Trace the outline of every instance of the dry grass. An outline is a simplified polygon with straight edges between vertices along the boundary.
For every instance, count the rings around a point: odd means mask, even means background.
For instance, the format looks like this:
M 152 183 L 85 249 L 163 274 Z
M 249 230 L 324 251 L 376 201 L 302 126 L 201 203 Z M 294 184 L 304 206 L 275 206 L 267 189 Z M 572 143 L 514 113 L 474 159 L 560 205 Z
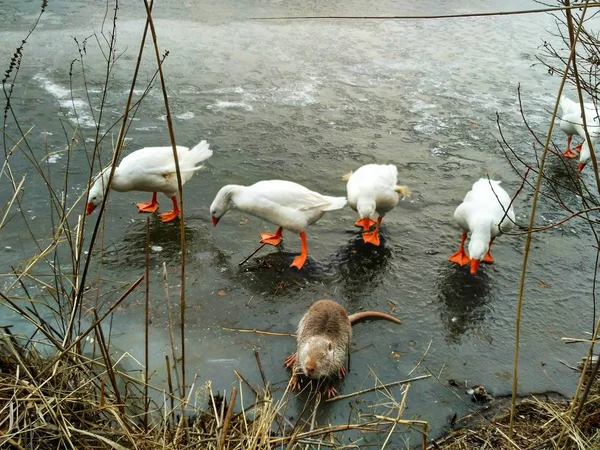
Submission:
M 19 323 L 31 323 L 36 331 L 29 337 L 11 335 L 9 327 L 0 325 L 0 448 L 70 449 L 245 449 L 348 448 L 339 437 L 349 431 L 358 436 L 351 448 L 367 447 L 365 435 L 380 437 L 378 448 L 398 448 L 397 434 L 413 429 L 421 434 L 420 447 L 427 447 L 427 422 L 402 419 L 410 384 L 420 377 L 383 385 L 375 378 L 375 388 L 349 394 L 345 398 L 376 389 L 383 400 L 362 408 L 370 413 L 349 410 L 347 419 L 338 424 L 317 425 L 316 416 L 321 400 L 319 394 L 309 396 L 300 417 L 292 424 L 285 414 L 291 404 L 300 400 L 286 391 L 276 400 L 257 359 L 265 387 L 255 388 L 238 372 L 239 385 L 225 398 L 213 393 L 210 382 L 200 386 L 186 381 L 183 333 L 179 336 L 181 353 L 176 355 L 174 326 L 185 329 L 185 239 L 183 215 L 180 223 L 181 259 L 180 317 L 169 320 L 172 354 L 165 355 L 169 388 L 160 390 L 148 382 L 148 314 L 145 319 L 146 344 L 144 361 L 137 363 L 144 378 L 135 378 L 121 370 L 109 351 L 111 314 L 143 280 L 143 276 L 124 290 L 120 298 L 106 308 L 110 292 L 99 287 L 102 277 L 101 266 L 104 202 L 94 218 L 88 218 L 88 234 L 82 206 L 86 193 L 73 204 L 61 195 L 60 182 L 50 183 L 49 172 L 29 146 L 27 131 L 10 104 L 28 35 L 17 47 L 2 83 L 6 104 L 1 136 L 5 157 L 0 173 L 12 190 L 10 198 L 0 210 L 0 230 L 11 220 L 20 220 L 39 252 L 4 276 L 11 281 L 0 294 L 6 307 L 21 316 Z M 428 448 L 439 449 L 523 449 L 572 448 L 582 450 L 600 449 L 600 385 L 597 381 L 584 399 L 580 414 L 570 402 L 525 399 L 516 406 L 512 431 L 508 412 L 481 426 L 458 430 Z M 151 16 L 153 2 L 145 0 L 146 23 L 124 113 L 114 125 L 121 125 L 116 144 L 111 149 L 113 163 L 119 160 L 129 125 L 145 94 L 134 104 L 133 97 L 147 32 L 151 32 L 159 79 L 164 99 L 171 144 L 175 143 L 162 67 L 168 53 L 161 55 Z M 33 176 L 49 190 L 52 237 L 34 235 L 21 203 Z M 100 33 L 93 35 L 106 58 L 106 74 L 102 93 L 107 94 L 117 56 L 116 47 L 118 0 L 110 0 L 107 17 Z M 98 171 L 101 144 L 112 128 L 98 125 L 89 154 L 90 178 Z M 87 142 L 80 127 L 74 125 L 67 143 L 67 166 L 64 172 L 63 187 L 70 186 L 68 175 L 75 142 Z M 10 161 L 16 154 L 27 158 L 37 173 L 26 180 L 13 174 Z M 96 105 L 88 98 L 90 110 L 99 111 L 97 121 L 100 125 L 106 96 Z M 38 286 L 45 295 L 30 295 L 24 281 Z M 82 80 L 87 91 L 84 65 L 85 51 L 79 48 Z M 398 401 L 387 387 L 403 383 Z M 564 64 L 565 79 L 581 80 L 577 73 L 569 74 L 569 64 Z M 542 156 L 536 193 L 544 176 Z M 595 179 L 600 190 L 598 168 L 594 158 Z M 165 295 L 168 305 L 169 291 L 165 270 Z M 44 13 L 47 1 L 41 1 L 40 16 Z M 588 196 L 579 188 L 579 196 L 584 202 Z M 550 140 L 550 132 L 544 146 L 544 156 Z M 596 45 L 589 33 L 582 36 Z M 148 288 L 146 284 L 146 313 L 148 309 Z M 154 77 L 143 92 L 151 90 Z M 34 32 L 39 16 L 30 33 Z
M 476 450 L 480 449 L 509 450 L 519 449 L 523 450 L 560 449 L 589 450 L 596 450 L 600 448 L 600 379 L 597 379 L 584 406 L 580 419 L 576 426 L 568 419 L 571 402 L 529 397 L 518 403 L 515 412 L 513 439 L 509 438 L 510 413 L 505 411 L 489 422 L 473 426 L 467 426 L 451 432 L 448 436 L 432 444 L 428 449 L 437 450 Z M 564 426 L 567 426 L 567 433 L 558 446 L 557 444 Z
M 351 430 L 381 434 L 381 439 L 386 441 L 401 429 L 415 428 L 423 431 L 423 449 L 427 430 L 427 423 L 402 419 L 409 383 L 403 387 L 401 400 L 397 402 L 385 387 L 380 387 L 386 398 L 386 415 L 358 415 L 350 422 L 334 425 L 316 426 L 315 415 L 321 400 L 319 393 L 308 400 L 305 409 L 308 416 L 292 425 L 285 416 L 289 403 L 298 399 L 286 391 L 280 400 L 275 400 L 269 388 L 256 389 L 238 372 L 239 388 L 234 388 L 228 399 L 213 393 L 210 382 L 196 389 L 191 385 L 188 399 L 175 399 L 175 409 L 167 406 L 174 394 L 163 391 L 164 404 L 149 409 L 147 419 L 142 403 L 143 383 L 117 370 L 116 362 L 106 366 L 102 359 L 92 360 L 80 353 L 78 346 L 62 355 L 58 360 L 42 355 L 29 340 L 25 346 L 6 327 L 0 336 L 0 448 L 26 449 L 86 448 L 103 449 L 239 449 L 304 448 L 308 444 L 337 448 L 344 447 L 335 435 Z M 244 409 L 240 407 L 249 391 L 255 396 L 252 406 Z M 183 409 L 187 410 L 185 416 L 178 413 Z M 97 339 L 103 340 L 98 331 Z

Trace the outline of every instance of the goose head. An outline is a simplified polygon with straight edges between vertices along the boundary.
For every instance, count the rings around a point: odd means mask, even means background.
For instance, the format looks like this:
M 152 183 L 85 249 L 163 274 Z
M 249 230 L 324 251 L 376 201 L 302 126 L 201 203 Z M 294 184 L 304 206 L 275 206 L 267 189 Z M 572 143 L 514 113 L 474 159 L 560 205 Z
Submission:
M 361 199 L 357 203 L 357 210 L 360 215 L 360 217 L 364 218 L 368 218 L 372 217 L 375 213 L 376 206 L 376 202 L 372 199 Z
M 94 211 L 97 206 L 103 202 L 104 198 L 104 190 L 110 174 L 110 167 L 103 170 L 96 178 L 95 182 L 90 189 L 88 195 L 88 201 L 86 205 L 86 215 L 90 215 Z
M 470 272 L 474 275 L 477 271 L 481 261 L 485 256 L 489 250 L 489 239 L 481 239 L 476 236 L 472 236 L 469 242 L 468 248 L 468 252 L 470 257 Z
M 217 194 L 210 207 L 210 212 L 212 219 L 213 226 L 216 226 L 221 217 L 234 207 L 232 200 L 232 196 L 234 192 L 234 189 L 238 186 L 232 185 L 228 185 L 221 188 Z
M 481 261 L 484 259 L 489 250 L 492 230 L 494 223 L 494 219 L 486 214 L 482 214 L 474 217 L 470 222 L 472 229 L 472 231 L 468 246 L 468 251 L 470 259 L 470 271 L 472 275 L 476 274 Z

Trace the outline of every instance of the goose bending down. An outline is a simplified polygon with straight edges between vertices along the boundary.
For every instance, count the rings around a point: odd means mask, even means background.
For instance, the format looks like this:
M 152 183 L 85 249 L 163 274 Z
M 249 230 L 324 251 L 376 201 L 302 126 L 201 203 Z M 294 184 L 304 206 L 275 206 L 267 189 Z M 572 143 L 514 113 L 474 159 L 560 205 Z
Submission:
M 180 213 L 177 200 L 178 186 L 176 167 L 172 147 L 147 147 L 136 151 L 126 156 L 115 170 L 110 187 L 113 190 L 121 192 L 134 191 L 153 192 L 151 202 L 136 203 L 139 213 L 154 213 L 158 208 L 157 192 L 162 192 L 172 200 L 173 210 L 158 215 L 162 222 L 169 222 L 175 219 Z M 191 149 L 181 146 L 177 146 L 177 152 L 182 184 L 186 183 L 193 175 L 195 171 L 204 167 L 196 165 L 210 158 L 213 153 L 209 148 L 209 144 L 204 140 Z M 88 202 L 86 206 L 86 215 L 91 214 L 98 204 L 102 203 L 106 185 L 110 176 L 111 166 L 107 166 L 97 177 L 88 194 Z
M 500 232 L 506 232 L 513 227 L 515 219 L 514 209 L 510 205 L 511 199 L 504 189 L 500 185 L 500 181 L 490 180 L 482 177 L 474 184 L 454 213 L 454 218 L 463 232 L 459 250 L 448 259 L 463 266 L 470 262 L 470 273 L 475 275 L 481 261 L 492 263 L 493 259 L 490 250 L 493 241 Z M 469 255 L 463 250 L 468 232 L 471 232 L 468 248 Z
M 249 186 L 235 185 L 226 185 L 220 189 L 210 207 L 213 225 L 216 226 L 221 217 L 231 209 L 236 209 L 279 226 L 275 234 L 261 233 L 261 243 L 277 246 L 281 241 L 283 229 L 289 230 L 299 234 L 301 239 L 301 254 L 295 258 L 291 266 L 300 269 L 305 263 L 308 253 L 306 238 L 306 228 L 319 220 L 325 212 L 343 208 L 347 202 L 346 197 L 333 197 L 322 195 L 294 182 L 279 180 L 264 180 Z
M 380 246 L 379 231 L 381 222 L 385 215 L 395 207 L 399 200 L 399 194 L 406 197 L 410 192 L 406 186 L 398 186 L 397 176 L 398 172 L 395 165 L 366 164 L 355 171 L 345 175 L 343 179 L 347 181 L 347 193 L 348 203 L 352 209 L 358 212 L 360 217 L 355 223 L 357 227 L 362 227 L 364 231 L 362 235 L 364 242 Z M 376 223 L 374 219 L 375 211 L 378 215 Z M 373 231 L 369 231 L 373 225 L 377 225 Z
M 591 140 L 592 148 L 596 148 L 600 135 L 600 120 L 598 116 L 595 112 L 588 115 L 586 111 L 586 118 L 587 130 Z M 590 143 L 587 139 L 584 128 L 580 123 L 576 127 L 579 135 L 584 139 L 579 157 L 578 171 L 581 172 L 584 168 L 591 158 Z
M 571 142 L 574 135 L 582 136 L 582 123 L 580 103 L 574 101 L 562 95 L 561 96 L 559 103 L 561 110 L 560 128 L 567 136 L 567 147 L 563 155 L 564 157 L 571 158 L 576 158 L 577 156 L 571 149 Z M 596 110 L 593 104 L 589 103 L 584 103 L 584 107 L 586 111 L 586 121 L 589 121 L 588 117 L 593 117 L 597 116 Z M 572 149 L 576 151 L 581 151 L 583 144 L 579 144 Z M 583 134 L 583 138 L 585 139 L 585 134 Z

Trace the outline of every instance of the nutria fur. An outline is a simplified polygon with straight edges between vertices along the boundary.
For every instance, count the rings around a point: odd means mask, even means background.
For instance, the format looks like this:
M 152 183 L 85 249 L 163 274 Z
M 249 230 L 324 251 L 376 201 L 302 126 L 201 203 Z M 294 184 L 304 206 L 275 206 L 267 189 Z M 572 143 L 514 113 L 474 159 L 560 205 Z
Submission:
M 370 311 L 349 315 L 343 306 L 332 300 L 319 300 L 312 305 L 299 322 L 297 333 L 297 352 L 286 359 L 285 366 L 294 369 L 294 375 L 291 382 L 294 389 L 299 387 L 298 373 L 303 373 L 307 378 L 316 379 L 326 377 L 345 376 L 344 364 L 351 340 L 352 334 L 352 325 L 362 319 L 375 318 L 385 319 L 400 324 L 400 320 L 392 316 L 380 312 Z M 336 392 L 331 386 L 328 390 L 329 397 Z

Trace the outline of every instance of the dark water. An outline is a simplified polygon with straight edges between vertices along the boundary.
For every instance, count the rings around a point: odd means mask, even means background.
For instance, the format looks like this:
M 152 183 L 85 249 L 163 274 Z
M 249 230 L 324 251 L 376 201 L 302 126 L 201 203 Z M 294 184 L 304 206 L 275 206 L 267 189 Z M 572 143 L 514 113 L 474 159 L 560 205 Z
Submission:
M 440 379 L 484 385 L 495 397 L 510 393 L 514 342 L 514 320 L 524 238 L 517 236 L 500 236 L 494 248 L 495 265 L 482 268 L 476 277 L 446 261 L 458 246 L 460 234 L 452 222 L 452 213 L 472 183 L 486 174 L 503 181 L 508 192 L 514 192 L 520 183 L 497 144 L 496 112 L 500 112 L 505 134 L 518 153 L 533 162 L 532 139 L 519 118 L 516 87 L 520 82 L 525 111 L 532 126 L 544 134 L 559 80 L 535 62 L 554 20 L 546 14 L 488 18 L 403 21 L 250 21 L 249 17 L 285 14 L 440 14 L 538 7 L 534 1 L 423 1 L 409 7 L 400 2 L 223 2 L 159 2 L 155 15 L 161 50 L 169 50 L 165 71 L 178 144 L 190 146 L 206 138 L 215 152 L 205 168 L 185 186 L 187 257 L 187 373 L 198 373 L 200 383 L 212 380 L 214 390 L 229 390 L 236 384 L 235 368 L 255 383 L 261 382 L 252 351 L 258 347 L 268 380 L 283 390 L 287 376 L 281 361 L 295 348 L 293 339 L 223 331 L 223 327 L 292 332 L 304 311 L 318 298 L 338 298 L 351 312 L 362 308 L 389 311 L 393 301 L 402 326 L 381 322 L 360 323 L 354 331 L 352 369 L 342 388 L 347 393 L 372 385 L 371 368 L 384 383 L 406 378 L 431 342 L 430 349 L 413 376 L 434 372 Z M 88 40 L 84 62 L 93 109 L 87 106 L 79 63 L 74 64 L 73 101 L 69 90 L 69 64 L 79 56 L 75 42 L 101 30 L 105 3 L 54 1 L 27 44 L 13 104 L 26 130 L 33 125 L 29 141 L 38 160 L 48 156 L 54 182 L 59 184 L 65 172 L 67 139 L 78 119 L 84 139 L 79 139 L 69 171 L 68 199 L 74 202 L 85 187 L 88 171 L 87 160 L 104 79 L 103 57 L 93 39 Z M 233 211 L 213 229 L 207 209 L 220 186 L 230 183 L 247 184 L 272 177 L 293 180 L 328 195 L 346 195 L 342 175 L 368 162 L 397 164 L 401 183 L 409 185 L 414 193 L 383 220 L 383 245 L 376 249 L 364 246 L 352 225 L 356 215 L 349 209 L 329 213 L 308 231 L 310 258 L 301 273 L 287 267 L 300 248 L 297 236 L 287 234 L 282 249 L 265 249 L 241 268 L 237 264 L 257 246 L 258 234 L 275 227 Z M 561 342 L 563 336 L 580 336 L 591 328 L 591 293 L 594 253 L 586 228 L 579 222 L 570 223 L 534 237 L 524 304 L 519 389 L 522 394 L 552 390 L 571 395 L 577 377 L 557 361 L 578 361 L 585 349 Z M 145 193 L 111 194 L 103 239 L 104 255 L 95 255 L 105 281 L 98 286 L 106 293 L 120 281 L 131 282 L 144 272 L 145 217 L 137 214 L 134 202 L 147 200 Z M 151 256 L 152 325 L 151 334 L 153 381 L 163 383 L 164 354 L 168 352 L 167 310 L 164 298 L 162 264 L 166 263 L 174 312 L 178 310 L 179 226 L 151 218 L 151 245 L 158 246 Z M 105 130 L 123 110 L 145 17 L 140 2 L 126 2 L 121 8 L 117 34 L 119 59 L 109 81 L 110 92 L 102 124 Z M 454 390 L 464 402 L 433 378 L 412 385 L 404 417 L 429 420 L 435 435 L 446 429 L 453 412 L 463 415 L 475 408 L 462 388 Z M 116 313 L 112 341 L 116 356 L 126 352 L 141 360 L 143 353 L 143 289 L 137 290 Z M 129 131 L 126 152 L 152 145 L 169 145 L 161 93 L 156 89 L 149 94 Z M 48 237 L 48 196 L 38 176 L 20 152 L 10 159 L 14 172 L 28 176 L 22 203 L 33 230 L 41 238 Z M 0 64 L 4 68 L 36 16 L 40 2 L 0 2 L 0 14 L 8 19 L 0 37 Z M 36 252 L 18 216 L 4 228 L 0 261 L 4 273 Z M 341 402 L 325 408 L 319 422 L 346 422 L 348 404 Z M 563 216 L 555 204 L 542 200 L 537 221 L 544 225 Z M 532 193 L 525 190 L 515 206 L 519 220 L 525 223 Z M 148 45 L 140 79 L 143 84 L 153 75 L 154 57 Z M 551 159 L 548 170 L 555 179 L 569 182 L 562 162 Z M 108 161 L 116 129 L 102 142 L 103 162 Z M 3 321 L 30 329 L 5 309 Z M 11 195 L 3 178 L 1 205 Z M 366 399 L 374 404 L 383 396 L 372 393 Z M 562 146 L 565 140 L 558 130 L 555 139 Z M 4 290 L 15 280 L 4 276 Z

